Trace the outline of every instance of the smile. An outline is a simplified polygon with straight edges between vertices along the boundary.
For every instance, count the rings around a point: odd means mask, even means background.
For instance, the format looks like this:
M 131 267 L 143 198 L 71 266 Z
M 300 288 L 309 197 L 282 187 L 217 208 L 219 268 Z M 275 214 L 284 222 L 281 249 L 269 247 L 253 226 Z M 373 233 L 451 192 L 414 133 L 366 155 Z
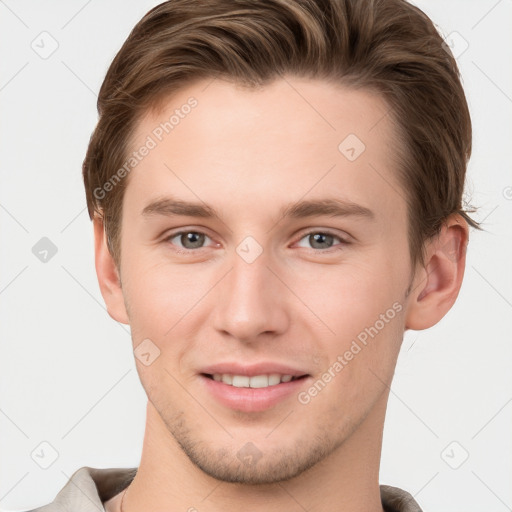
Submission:
M 282 383 L 286 383 L 295 380 L 302 378 L 290 375 L 273 373 L 274 374 L 265 374 L 252 376 L 214 373 L 216 374 L 206 376 L 218 382 L 222 382 L 230 386 L 241 388 L 264 388 L 277 385 Z

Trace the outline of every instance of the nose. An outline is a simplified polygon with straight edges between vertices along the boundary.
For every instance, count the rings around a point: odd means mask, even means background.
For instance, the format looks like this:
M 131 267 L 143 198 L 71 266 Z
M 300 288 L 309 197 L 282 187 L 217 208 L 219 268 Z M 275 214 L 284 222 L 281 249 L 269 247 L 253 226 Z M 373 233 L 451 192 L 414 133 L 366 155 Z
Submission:
M 245 343 L 253 343 L 263 338 L 268 339 L 274 337 L 287 330 L 290 317 L 289 303 L 290 295 L 282 281 L 277 275 L 276 265 L 271 264 L 264 251 L 254 261 L 249 262 L 234 251 L 231 269 L 216 288 L 214 326 L 221 334 Z

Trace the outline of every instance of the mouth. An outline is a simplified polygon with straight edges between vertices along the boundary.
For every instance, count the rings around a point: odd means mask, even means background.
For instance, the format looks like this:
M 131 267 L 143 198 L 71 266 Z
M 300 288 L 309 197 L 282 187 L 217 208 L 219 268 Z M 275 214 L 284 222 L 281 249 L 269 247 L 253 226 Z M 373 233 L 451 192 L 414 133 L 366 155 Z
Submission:
M 263 363 L 246 366 L 235 363 L 218 364 L 203 369 L 198 375 L 206 393 L 217 403 L 226 408 L 247 413 L 263 412 L 270 409 L 279 404 L 286 405 L 289 400 L 297 396 L 301 389 L 310 384 L 311 375 L 292 367 L 275 363 Z
M 303 379 L 307 377 L 307 374 L 301 375 L 280 374 L 276 373 L 256 375 L 252 376 L 223 373 L 216 373 L 212 374 L 202 373 L 203 376 L 217 382 L 221 382 L 229 386 L 240 388 L 248 388 L 259 389 L 277 386 L 281 384 Z

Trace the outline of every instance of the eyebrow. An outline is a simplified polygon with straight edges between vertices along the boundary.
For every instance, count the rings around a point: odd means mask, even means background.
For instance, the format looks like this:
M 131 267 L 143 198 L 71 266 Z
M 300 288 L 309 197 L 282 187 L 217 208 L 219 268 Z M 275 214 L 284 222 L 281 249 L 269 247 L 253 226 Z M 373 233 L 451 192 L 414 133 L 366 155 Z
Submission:
M 303 200 L 284 206 L 280 211 L 280 218 L 289 218 L 298 219 L 324 215 L 334 217 L 346 217 L 350 216 L 363 218 L 374 220 L 376 217 L 374 212 L 366 207 L 348 200 L 334 199 L 327 198 L 318 200 Z M 166 216 L 174 216 L 178 215 L 202 218 L 210 218 L 221 220 L 220 216 L 213 208 L 206 204 L 202 203 L 190 202 L 169 198 L 162 198 L 152 202 L 145 207 L 142 212 L 142 216 L 151 216 L 155 215 Z

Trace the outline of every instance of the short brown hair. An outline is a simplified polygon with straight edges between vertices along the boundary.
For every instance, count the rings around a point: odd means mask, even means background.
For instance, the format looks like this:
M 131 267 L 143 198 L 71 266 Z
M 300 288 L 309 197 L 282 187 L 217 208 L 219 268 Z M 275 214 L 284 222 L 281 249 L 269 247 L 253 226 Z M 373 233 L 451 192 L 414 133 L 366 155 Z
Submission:
M 83 172 L 89 216 L 99 215 L 103 220 L 110 252 L 120 266 L 120 231 L 123 195 L 128 179 L 119 180 L 105 192 L 105 184 L 109 183 L 126 160 L 130 138 L 141 115 L 163 98 L 192 82 L 204 78 L 221 78 L 248 86 L 264 85 L 284 74 L 329 80 L 352 88 L 363 88 L 377 92 L 386 100 L 400 140 L 398 174 L 408 204 L 408 233 L 411 261 L 424 263 L 424 242 L 439 232 L 445 218 L 454 212 L 462 215 L 470 226 L 479 229 L 479 224 L 468 216 L 462 205 L 466 168 L 471 152 L 471 120 L 456 62 L 431 20 L 419 9 L 402 0 L 169 0 L 150 10 L 134 28 L 111 64 L 100 90 L 98 101 L 99 121 L 92 135 L 83 165 Z

